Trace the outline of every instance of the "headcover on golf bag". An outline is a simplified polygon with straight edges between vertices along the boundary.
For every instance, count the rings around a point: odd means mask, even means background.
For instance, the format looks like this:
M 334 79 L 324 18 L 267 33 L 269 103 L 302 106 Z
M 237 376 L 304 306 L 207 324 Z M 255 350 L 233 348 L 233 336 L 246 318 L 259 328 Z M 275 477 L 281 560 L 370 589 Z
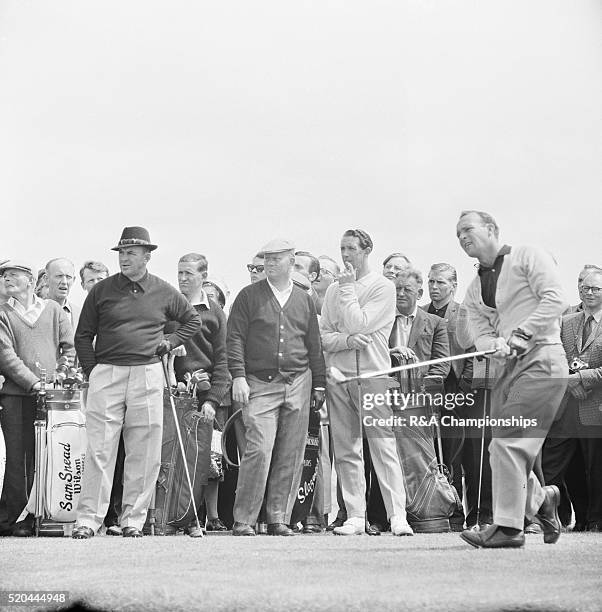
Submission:
M 161 465 L 156 487 L 155 505 L 155 534 L 160 535 L 173 534 L 177 529 L 186 527 L 196 519 L 184 468 L 184 459 L 180 450 L 175 426 L 170 405 L 168 391 L 164 390 L 163 431 Z M 204 486 L 208 482 L 213 422 L 203 422 L 197 409 L 198 403 L 196 398 L 175 396 L 173 398 L 182 435 L 186 461 L 188 465 L 197 508 L 201 506 Z M 150 527 L 148 521 L 144 531 L 149 533 Z
M 5 442 L 3 434 L 1 424 L 0 427 L 0 495 L 1 497 L 3 487 L 3 483 L 5 471 L 6 461 L 6 451 Z M 0 406 L 0 410 L 2 409 Z

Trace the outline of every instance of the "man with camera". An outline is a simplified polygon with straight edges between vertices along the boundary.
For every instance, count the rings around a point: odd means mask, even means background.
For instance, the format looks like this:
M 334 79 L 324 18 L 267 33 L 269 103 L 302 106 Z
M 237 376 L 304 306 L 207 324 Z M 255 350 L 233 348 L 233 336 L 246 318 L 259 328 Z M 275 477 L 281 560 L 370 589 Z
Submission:
M 602 269 L 592 267 L 582 278 L 579 289 L 583 307 L 582 311 L 566 315 L 562 321 L 561 337 L 570 368 L 568 387 L 563 404 L 563 415 L 554 423 L 544 447 L 543 458 L 544 476 L 547 482 L 562 488 L 569 464 L 576 453 L 582 452 L 585 467 L 586 489 L 586 502 L 583 509 L 585 516 L 581 516 L 580 508 L 575 507 L 576 525 L 577 530 L 602 532 L 602 316 Z
M 474 329 L 476 350 L 495 350 L 494 357 L 505 360 L 503 369 L 493 389 L 491 415 L 493 422 L 490 448 L 493 495 L 493 524 L 480 531 L 464 531 L 460 536 L 475 548 L 522 547 L 525 541 L 523 529 L 525 516 L 531 518 L 536 515 L 543 529 L 545 543 L 555 543 L 561 533 L 558 515 L 559 490 L 554 486 L 542 487 L 532 469 L 557 412 L 567 383 L 567 364 L 560 338 L 560 316 L 567 306 L 552 256 L 544 250 L 527 246 L 511 247 L 500 243 L 498 225 L 490 214 L 478 211 L 463 211 L 457 225 L 457 235 L 460 245 L 467 255 L 479 260 L 478 274 L 467 290 L 464 302 Z

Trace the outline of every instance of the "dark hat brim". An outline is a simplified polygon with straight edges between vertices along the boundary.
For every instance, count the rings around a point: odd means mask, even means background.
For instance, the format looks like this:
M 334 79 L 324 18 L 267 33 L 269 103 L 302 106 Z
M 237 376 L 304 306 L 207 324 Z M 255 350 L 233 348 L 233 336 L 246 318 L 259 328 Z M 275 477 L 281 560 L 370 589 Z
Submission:
M 126 241 L 128 242 L 118 244 L 117 246 L 111 248 L 111 250 L 116 251 L 126 248 L 134 246 L 138 246 L 146 248 L 150 251 L 153 251 L 158 248 L 158 245 L 147 243 L 142 243 L 139 241 Z

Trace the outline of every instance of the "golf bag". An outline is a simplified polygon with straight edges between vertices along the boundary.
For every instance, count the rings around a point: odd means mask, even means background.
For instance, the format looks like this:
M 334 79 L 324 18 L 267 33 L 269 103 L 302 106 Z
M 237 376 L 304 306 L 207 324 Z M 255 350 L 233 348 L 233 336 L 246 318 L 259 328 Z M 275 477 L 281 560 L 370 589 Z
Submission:
M 433 412 L 428 401 L 410 402 L 404 411 L 393 405 L 394 415 L 406 419 L 406 424 L 393 427 L 396 436 L 398 453 L 403 470 L 407 501 L 406 506 L 407 518 L 414 531 L 418 533 L 427 533 L 446 532 L 450 530 L 449 518 L 453 513 L 456 504 L 462 505 L 456 491 L 445 476 L 437 459 L 434 442 L 433 427 L 430 422 Z M 397 377 L 403 392 L 421 392 L 414 384 L 410 370 L 405 378 L 399 372 Z M 416 416 L 421 424 L 410 424 L 410 416 Z
M 80 409 L 80 389 L 49 389 L 46 393 L 44 402 L 46 413 L 44 420 L 43 408 L 39 409 L 34 426 L 36 441 L 35 474 L 31 494 L 27 505 L 20 518 L 31 512 L 36 518 L 36 530 L 39 536 L 70 536 L 76 519 L 76 510 L 80 494 L 87 442 L 84 415 Z
M 307 517 L 311 509 L 314 498 L 315 488 L 318 474 L 320 455 L 320 414 L 314 410 L 312 405 L 310 410 L 306 443 L 303 461 L 303 466 L 300 481 L 296 490 L 296 496 L 291 515 L 290 523 L 294 525 Z
M 174 396 L 174 400 L 185 451 L 184 458 L 179 447 L 176 429 L 173 419 L 168 392 L 164 391 L 163 431 L 161 465 L 156 487 L 154 508 L 150 509 L 144 531 L 149 534 L 153 523 L 155 535 L 174 535 L 178 529 L 186 527 L 195 520 L 194 511 L 183 462 L 186 461 L 189 469 L 196 506 L 200 507 L 203 500 L 204 486 L 208 483 L 213 424 L 203 422 L 197 409 L 198 403 L 196 399 L 189 396 Z
M 5 442 L 3 434 L 1 424 L 0 426 L 0 496 L 2 493 L 6 462 L 6 451 Z

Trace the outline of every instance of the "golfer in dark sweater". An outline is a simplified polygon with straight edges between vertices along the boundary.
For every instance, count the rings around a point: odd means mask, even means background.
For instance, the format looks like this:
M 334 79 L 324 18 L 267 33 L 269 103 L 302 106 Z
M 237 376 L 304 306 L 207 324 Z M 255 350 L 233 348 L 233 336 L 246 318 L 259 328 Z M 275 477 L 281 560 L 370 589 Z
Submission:
M 234 301 L 228 322 L 228 356 L 230 372 L 233 378 L 233 399 L 242 403 L 247 443 L 241 463 L 234 512 L 233 535 L 256 535 L 251 525 L 256 522 L 265 493 L 268 533 L 272 535 L 293 535 L 288 525 L 287 504 L 298 462 L 302 460 L 309 415 L 310 395 L 314 396 L 318 410 L 324 400 L 325 370 L 315 306 L 310 296 L 292 283 L 291 277 L 294 264 L 294 246 L 288 241 L 274 240 L 263 248 L 267 278 L 244 288 Z

